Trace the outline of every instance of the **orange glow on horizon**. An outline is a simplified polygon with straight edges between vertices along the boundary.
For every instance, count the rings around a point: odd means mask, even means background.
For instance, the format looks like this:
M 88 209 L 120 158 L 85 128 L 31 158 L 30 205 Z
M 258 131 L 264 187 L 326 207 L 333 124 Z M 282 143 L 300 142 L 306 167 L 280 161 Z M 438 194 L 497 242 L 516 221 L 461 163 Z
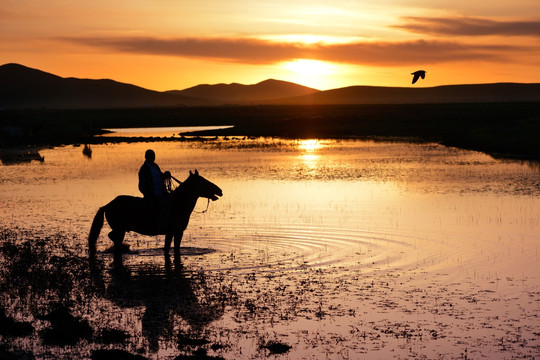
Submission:
M 284 77 L 293 82 L 319 89 L 327 89 L 332 87 L 332 76 L 341 71 L 338 66 L 328 62 L 310 59 L 296 59 L 281 64 L 281 67 L 285 70 Z
M 97 0 L 91 3 L 75 0 L 68 3 L 58 0 L 44 2 L 33 0 L 22 2 L 7 0 L 0 3 L 0 21 L 2 28 L 0 39 L 0 64 L 17 63 L 64 77 L 99 79 L 106 78 L 158 91 L 179 90 L 201 84 L 233 83 L 254 84 L 270 78 L 288 81 L 322 90 L 358 85 L 410 87 L 410 73 L 421 68 L 427 70 L 427 78 L 414 87 L 428 87 L 442 85 L 505 82 L 540 83 L 540 50 L 535 45 L 540 38 L 537 28 L 540 1 L 516 0 L 512 3 L 458 2 L 446 0 L 409 4 L 396 0 L 380 3 L 364 1 L 302 1 L 293 3 L 282 0 L 251 2 L 240 0 L 233 3 L 204 0 L 186 6 L 185 2 L 151 2 L 140 0 L 114 2 Z

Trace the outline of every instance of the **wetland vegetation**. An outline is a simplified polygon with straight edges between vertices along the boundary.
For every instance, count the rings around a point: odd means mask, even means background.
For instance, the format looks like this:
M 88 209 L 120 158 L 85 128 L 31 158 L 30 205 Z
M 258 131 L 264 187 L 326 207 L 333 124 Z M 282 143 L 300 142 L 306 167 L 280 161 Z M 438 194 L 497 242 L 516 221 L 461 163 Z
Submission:
M 235 127 L 204 134 L 236 136 L 269 136 L 304 139 L 311 138 L 398 138 L 437 143 L 485 152 L 503 157 L 530 159 L 540 159 L 540 146 L 534 135 L 540 133 L 540 104 L 532 102 L 522 103 L 427 104 L 352 105 L 252 106 L 192 107 L 92 110 L 0 110 L 0 123 L 3 129 L 1 141 L 2 148 L 31 144 L 38 145 L 48 145 L 82 143 L 97 143 L 135 140 L 126 138 L 97 138 L 92 136 L 101 133 L 103 128 L 137 127 L 234 125 Z M 178 139 L 159 138 L 159 141 L 177 141 Z

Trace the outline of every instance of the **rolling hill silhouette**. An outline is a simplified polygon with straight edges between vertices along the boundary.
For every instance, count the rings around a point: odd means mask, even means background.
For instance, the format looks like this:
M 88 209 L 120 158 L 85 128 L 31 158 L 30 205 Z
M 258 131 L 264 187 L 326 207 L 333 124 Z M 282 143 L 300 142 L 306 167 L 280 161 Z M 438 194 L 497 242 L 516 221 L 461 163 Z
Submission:
M 500 83 L 490 84 L 452 85 L 421 88 L 397 87 L 355 86 L 321 91 L 289 82 L 270 79 L 253 85 L 231 84 L 201 85 L 182 90 L 159 92 L 107 79 L 97 80 L 70 78 L 64 78 L 48 73 L 16 64 L 0 65 L 0 109 L 37 109 L 44 108 L 57 109 L 128 108 L 153 107 L 240 105 L 313 105 L 390 104 L 453 103 L 512 102 L 540 102 L 540 84 Z
M 204 84 L 182 90 L 176 90 L 170 91 L 170 93 L 210 100 L 216 100 L 225 104 L 258 104 L 282 98 L 296 97 L 321 92 L 318 90 L 289 82 L 271 79 L 269 79 L 253 85 L 245 85 L 236 83 L 228 84 L 220 84 L 212 85 Z
M 143 88 L 106 79 L 97 80 L 70 78 L 64 78 L 48 73 L 16 64 L 7 64 L 0 66 L 0 108 L 50 108 L 65 109 L 146 107 L 151 106 L 185 106 L 208 105 L 209 101 L 188 98 L 183 96 L 148 90 Z
M 535 102 L 540 101 L 540 84 L 504 83 L 494 83 L 492 84 L 450 85 L 433 87 L 419 88 L 360 86 L 354 86 L 329 90 L 298 97 L 278 99 L 267 103 L 285 105 L 335 105 L 368 104 L 411 104 L 434 103 L 471 103 L 494 102 Z

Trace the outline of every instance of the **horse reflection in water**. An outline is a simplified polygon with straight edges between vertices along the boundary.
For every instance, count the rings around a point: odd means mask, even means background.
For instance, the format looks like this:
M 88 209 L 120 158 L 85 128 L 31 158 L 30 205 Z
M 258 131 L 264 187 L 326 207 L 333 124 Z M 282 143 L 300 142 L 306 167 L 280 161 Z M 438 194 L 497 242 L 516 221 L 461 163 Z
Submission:
M 103 225 L 103 218 L 105 217 L 112 230 L 108 235 L 114 244 L 114 251 L 116 255 L 121 253 L 124 249 L 123 241 L 126 232 L 133 231 L 145 235 L 165 235 L 165 243 L 164 250 L 167 257 L 174 236 L 174 251 L 175 257 L 179 255 L 180 244 L 184 231 L 188 225 L 189 219 L 199 197 L 203 197 L 214 201 L 223 195 L 222 190 L 217 186 L 204 178 L 195 169 L 182 184 L 170 194 L 171 210 L 171 216 L 164 230 L 160 231 L 156 230 L 155 209 L 149 206 L 144 198 L 122 195 L 117 197 L 109 203 L 99 209 L 93 221 L 88 239 L 89 245 L 89 253 L 91 258 L 95 257 L 97 239 Z
M 158 351 L 160 340 L 174 340 L 184 332 L 188 334 L 190 338 L 200 338 L 203 334 L 205 327 L 209 324 L 223 316 L 225 307 L 229 305 L 234 298 L 231 294 L 232 289 L 226 289 L 221 282 L 208 281 L 204 273 L 184 271 L 179 259 L 175 259 L 173 268 L 170 261 L 165 260 L 165 268 L 155 265 L 124 265 L 121 257 L 115 259 L 109 274 L 104 276 L 103 263 L 97 260 L 91 262 L 94 284 L 101 289 L 103 297 L 123 309 L 130 309 L 140 308 L 144 309 L 141 317 L 142 335 L 147 339 L 150 351 Z M 175 328 L 181 324 L 180 334 Z M 184 321 L 179 323 L 176 315 Z

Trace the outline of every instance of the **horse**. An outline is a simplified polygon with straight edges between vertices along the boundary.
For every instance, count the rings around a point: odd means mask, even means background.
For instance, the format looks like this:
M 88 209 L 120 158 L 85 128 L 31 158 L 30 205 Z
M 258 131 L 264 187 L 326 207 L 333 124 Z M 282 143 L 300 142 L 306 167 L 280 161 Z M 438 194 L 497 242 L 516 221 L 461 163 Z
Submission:
M 174 250 L 175 256 L 179 255 L 180 245 L 181 240 L 197 201 L 201 197 L 214 201 L 224 194 L 218 186 L 204 178 L 196 171 L 189 174 L 188 178 L 169 194 L 171 210 L 169 219 L 165 227 L 161 230 L 157 229 L 155 214 L 157 209 L 150 205 L 148 200 L 138 197 L 123 195 L 118 196 L 110 202 L 98 210 L 92 223 L 88 237 L 89 251 L 90 258 L 94 258 L 96 253 L 96 243 L 104 222 L 104 216 L 112 230 L 107 236 L 113 241 L 115 254 L 121 253 L 124 248 L 123 242 L 126 232 L 133 231 L 145 235 L 165 235 L 165 244 L 164 248 L 165 256 L 168 256 L 172 240 L 174 236 Z

